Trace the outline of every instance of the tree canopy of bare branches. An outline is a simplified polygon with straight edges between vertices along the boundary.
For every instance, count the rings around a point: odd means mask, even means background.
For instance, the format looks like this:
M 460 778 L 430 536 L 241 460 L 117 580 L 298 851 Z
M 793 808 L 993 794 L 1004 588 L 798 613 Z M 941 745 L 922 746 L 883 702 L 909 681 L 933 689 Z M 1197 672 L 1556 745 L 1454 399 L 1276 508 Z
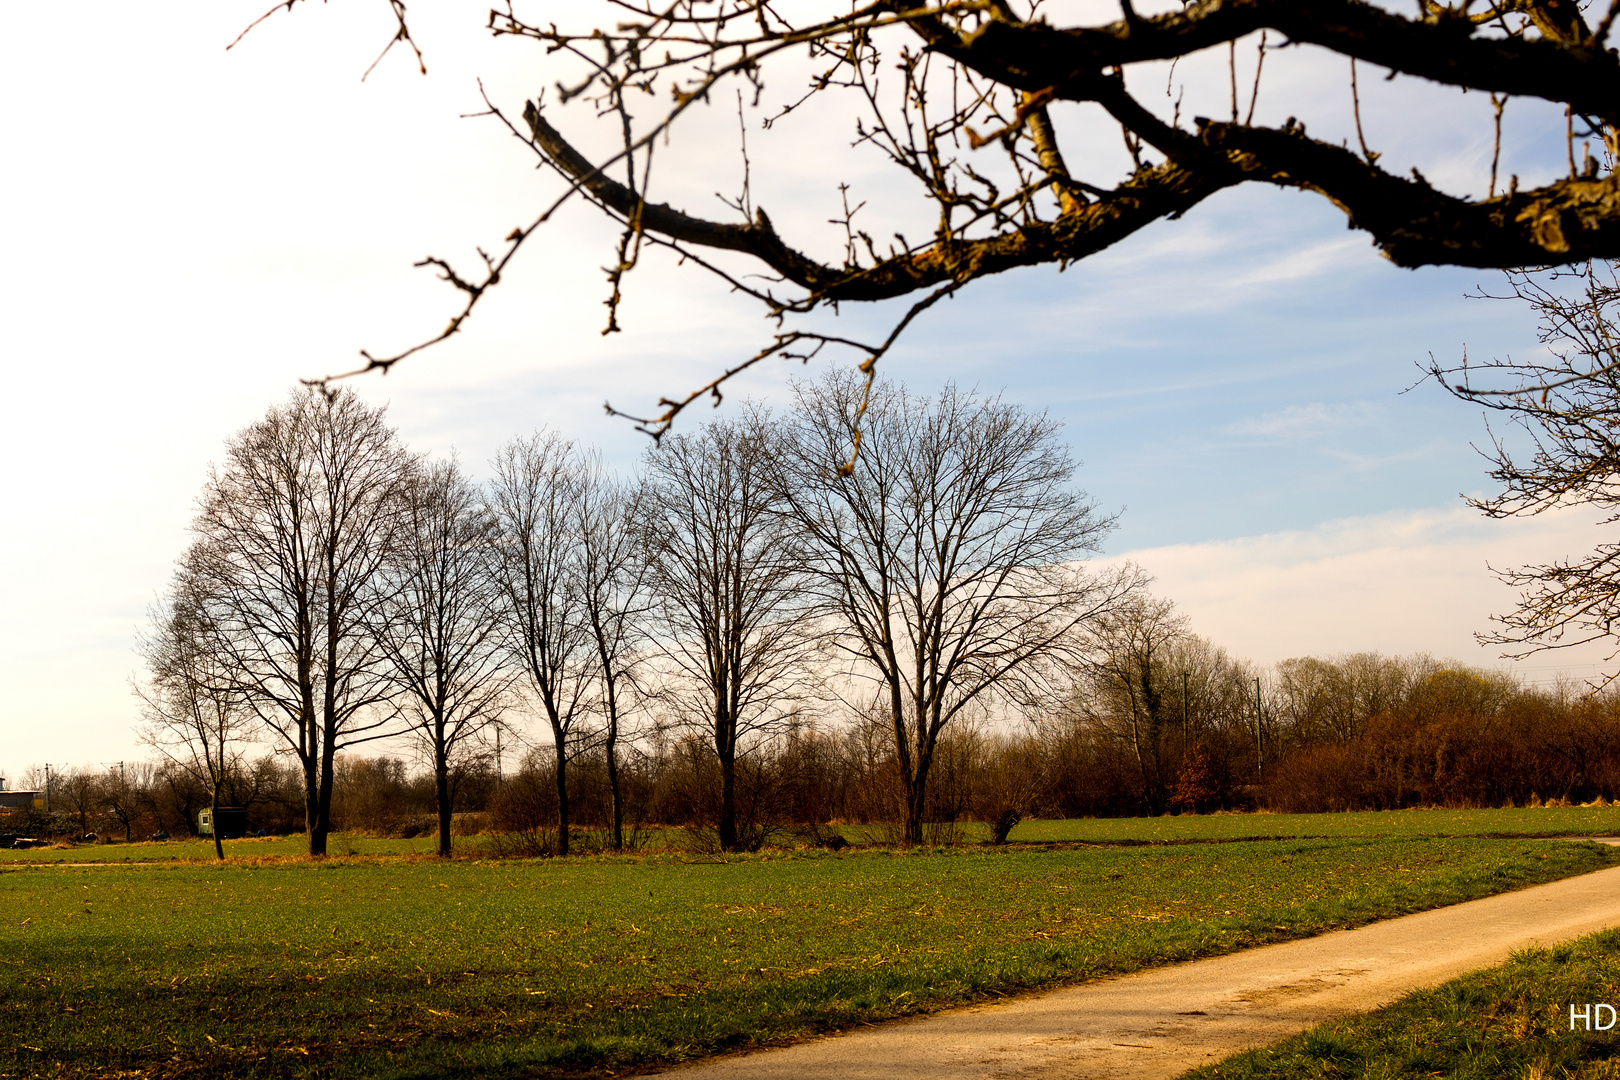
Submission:
M 225 466 L 212 470 L 192 525 L 195 540 L 180 571 L 195 587 L 222 664 L 245 706 L 296 755 L 304 775 L 309 853 L 324 855 L 329 831 L 334 759 L 339 749 L 395 733 L 391 689 L 375 630 L 380 597 L 375 578 L 397 539 L 410 460 L 381 410 L 364 405 L 352 391 L 300 390 L 228 441 Z
M 563 184 L 472 273 L 433 256 L 422 260 L 462 293 L 463 305 L 436 336 L 402 353 L 364 357 L 372 370 L 455 334 L 522 248 L 565 202 L 582 198 L 619 224 L 623 235 L 608 268 L 609 331 L 615 329 L 623 281 L 650 249 L 664 249 L 757 299 L 777 320 L 829 305 L 908 298 L 915 302 L 886 337 L 860 342 L 789 322 L 751 359 L 808 354 L 829 345 L 854 347 L 870 365 L 917 313 L 974 280 L 1018 267 L 1071 264 L 1125 240 L 1152 223 L 1178 217 L 1220 191 L 1251 183 L 1311 192 L 1330 201 L 1395 264 L 1491 267 L 1567 264 L 1620 255 L 1620 183 L 1601 161 L 1613 158 L 1620 97 L 1620 56 L 1606 46 L 1617 8 L 1598 4 L 1595 25 L 1572 0 L 1419 0 L 1411 13 L 1359 0 L 1199 0 L 1143 12 L 1121 0 L 1119 18 L 1089 22 L 1073 8 L 1032 0 L 859 0 L 851 4 L 784 5 L 777 0 L 610 0 L 596 8 L 505 0 L 488 15 L 491 33 L 534 43 L 541 80 L 556 85 L 550 101 L 489 102 L 489 109 Z M 812 235 L 785 235 L 753 197 L 749 176 L 794 169 L 787 155 L 742 160 L 743 183 L 702 177 L 695 190 L 729 189 L 730 215 L 705 216 L 654 199 L 655 159 L 692 110 L 736 96 L 743 127 L 780 128 L 830 101 L 852 141 L 847 176 L 862 171 L 870 153 L 907 180 L 933 223 L 929 236 L 872 235 L 859 193 L 834 224 L 840 257 L 819 256 Z M 1357 67 L 1414 85 L 1419 80 L 1455 89 L 1458 124 L 1474 123 L 1497 148 L 1484 194 L 1446 191 L 1367 145 Z M 1308 115 L 1270 126 L 1254 122 L 1268 55 L 1283 49 L 1310 49 L 1343 71 L 1357 147 L 1307 134 Z M 1517 102 L 1559 119 L 1553 136 L 1570 144 L 1568 173 L 1532 188 L 1498 178 L 1504 108 Z M 1164 64 L 1202 55 L 1228 69 L 1186 101 L 1158 91 Z M 1094 164 L 1096 119 L 1119 130 L 1130 158 L 1123 175 Z M 715 388 L 737 368 L 642 419 L 657 434 L 686 403 Z M 389 0 L 406 41 L 404 0 Z M 615 149 L 602 148 L 598 125 L 607 125 Z
M 1172 652 L 1189 638 L 1186 619 L 1169 600 L 1143 595 L 1109 613 L 1098 628 L 1099 650 L 1090 668 L 1088 706 L 1094 720 L 1112 729 L 1114 736 L 1127 745 L 1141 777 L 1143 797 L 1150 814 L 1162 813 L 1167 807 L 1170 783 L 1169 759 L 1172 753 L 1165 736 L 1182 719 L 1179 692 L 1173 696 L 1168 677 Z
M 696 434 L 673 436 L 644 458 L 647 478 L 640 505 L 639 532 L 645 553 L 649 590 L 653 599 L 651 644 L 661 658 L 666 700 L 681 720 L 704 733 L 718 760 L 721 786 L 717 827 L 720 848 L 734 851 L 740 846 L 736 808 L 737 762 L 790 711 L 803 688 L 813 635 L 803 618 L 804 547 L 785 516 L 773 473 L 773 458 L 782 450 L 770 424 L 753 412 L 741 420 L 712 422 Z
M 403 488 L 400 529 L 379 577 L 383 596 L 375 629 L 392 680 L 401 692 L 403 715 L 431 758 L 437 801 L 440 856 L 451 854 L 452 768 L 477 746 L 481 735 L 499 721 L 511 680 L 500 636 L 501 621 L 492 568 L 497 528 L 477 486 L 468 479 L 456 461 L 421 464 Z
M 971 707 L 1046 698 L 1084 659 L 1086 627 L 1119 604 L 1142 584 L 1135 572 L 1089 575 L 1073 562 L 1096 551 L 1115 522 L 1071 485 L 1076 466 L 1059 440 L 1057 423 L 1001 401 L 947 388 L 934 400 L 920 400 L 882 381 L 868 392 L 861 379 L 836 372 L 820 382 L 798 384 L 779 486 L 795 526 L 803 531 L 815 588 L 837 628 L 834 640 L 857 676 L 871 679 L 893 730 L 904 787 L 906 842 L 921 843 L 929 774 L 941 733 Z M 859 456 L 847 472 L 838 466 L 861 430 Z
M 1565 506 L 1588 505 L 1602 509 L 1606 526 L 1620 521 L 1620 336 L 1615 319 L 1620 293 L 1616 262 L 1598 260 L 1570 269 L 1543 268 L 1507 274 L 1508 291 L 1499 297 L 1528 305 L 1538 315 L 1541 349 L 1529 359 L 1500 358 L 1449 366 L 1432 362 L 1429 373 L 1456 397 L 1483 406 L 1506 423 L 1492 432 L 1486 455 L 1501 492 L 1467 501 L 1492 518 L 1532 515 Z M 1497 618 L 1498 630 L 1480 636 L 1484 642 L 1505 645 L 1512 656 L 1600 641 L 1615 645 L 1610 661 L 1620 652 L 1620 544 L 1604 543 L 1583 556 L 1500 571 L 1500 578 L 1521 591 L 1517 608 Z
M 207 789 L 216 821 L 222 788 L 232 773 L 240 768 L 244 745 L 256 735 L 258 724 L 228 664 L 195 581 L 182 570 L 162 604 L 151 612 L 152 627 L 137 646 L 147 667 L 147 680 L 135 684 L 145 723 L 143 738 L 160 752 L 171 767 L 178 768 Z M 225 858 L 219 829 L 214 831 L 216 858 Z
M 601 720 L 600 743 L 605 760 L 610 800 L 609 844 L 617 851 L 624 846 L 623 825 L 624 812 L 619 765 L 619 748 L 625 717 L 630 714 L 639 689 L 635 676 L 642 659 L 646 616 L 651 606 L 646 587 L 648 568 L 637 529 L 641 497 L 639 486 L 622 482 L 607 472 L 598 453 L 582 458 L 577 519 L 579 541 L 578 584 L 583 614 L 594 649 L 598 675 L 596 709 Z
M 581 533 L 578 516 L 584 477 L 578 454 L 573 444 L 555 433 L 537 433 L 527 439 L 514 439 L 499 451 L 487 497 L 498 528 L 494 569 L 508 648 L 546 718 L 552 737 L 559 819 L 558 851 L 565 856 L 569 850 L 568 760 L 579 748 L 583 724 L 590 715 L 597 675 L 596 648 L 580 584 Z

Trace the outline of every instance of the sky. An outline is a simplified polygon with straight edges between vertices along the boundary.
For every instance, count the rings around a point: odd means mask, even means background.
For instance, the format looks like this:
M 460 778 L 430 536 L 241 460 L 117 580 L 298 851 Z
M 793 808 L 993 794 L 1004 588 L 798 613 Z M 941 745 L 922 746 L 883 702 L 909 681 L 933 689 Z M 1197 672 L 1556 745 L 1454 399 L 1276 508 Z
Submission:
M 556 193 L 527 150 L 483 112 L 480 88 L 512 115 L 560 77 L 532 43 L 491 39 L 468 4 L 422 0 L 409 6 L 429 74 L 399 49 L 360 79 L 393 28 L 385 0 L 339 0 L 280 13 L 226 50 L 262 8 L 235 0 L 85 1 L 68 22 L 48 5 L 0 6 L 0 135 L 9 165 L 0 175 L 0 301 L 7 408 L 0 591 L 0 776 L 36 763 L 94 764 L 149 755 L 136 736 L 134 640 L 185 542 L 196 495 L 226 441 L 305 378 L 352 368 L 362 347 L 383 353 L 431 336 L 458 307 L 458 295 L 413 263 L 431 254 L 468 266 Z M 1422 651 L 1490 667 L 1504 662 L 1473 638 L 1514 600 L 1489 569 L 1576 556 L 1608 534 L 1580 508 L 1525 521 L 1486 521 L 1459 497 L 1489 495 L 1481 412 L 1420 381 L 1430 357 L 1528 356 L 1537 347 L 1531 313 L 1508 302 L 1469 298 L 1501 281 L 1487 271 L 1393 268 L 1324 199 L 1256 186 L 1226 192 L 1066 271 L 1032 268 L 980 282 L 924 316 L 883 364 L 884 374 L 925 392 L 952 380 L 1061 419 L 1085 488 L 1121 521 L 1100 558 L 1139 562 L 1203 635 L 1262 665 L 1300 654 Z M 550 425 L 629 469 L 647 441 L 601 404 L 636 410 L 695 387 L 769 340 L 759 310 L 709 277 L 651 255 L 628 281 L 620 335 L 601 335 L 613 230 L 584 207 L 568 206 L 542 231 L 459 337 L 352 387 L 388 413 L 412 448 L 458 455 L 476 472 L 509 437 Z M 840 181 L 849 181 L 871 227 L 927 233 L 915 199 L 873 153 L 850 149 L 850 118 L 832 105 L 749 135 L 752 193 L 786 235 L 831 258 Z M 1370 142 L 1450 190 L 1483 191 L 1492 145 L 1485 99 L 1363 71 L 1362 114 Z M 694 110 L 660 154 L 659 196 L 714 217 L 741 177 L 735 105 Z M 1275 125 L 1296 110 L 1321 138 L 1353 138 L 1343 61 L 1298 48 L 1269 54 L 1256 121 Z M 1546 110 L 1515 101 L 1506 117 L 1503 169 L 1532 184 L 1557 172 L 1564 152 Z M 1074 168 L 1104 177 L 1124 162 L 1118 136 L 1075 107 L 1054 113 Z M 1206 60 L 1132 77 L 1146 100 L 1168 109 L 1152 80 L 1196 99 L 1224 94 L 1226 67 Z M 1595 676 L 1605 653 L 1590 649 L 1530 658 L 1515 668 L 1529 681 Z M 721 411 L 745 396 L 778 403 L 802 367 L 775 365 L 738 379 Z M 589 151 L 608 146 L 612 135 L 576 105 L 548 113 Z M 876 335 L 893 308 L 841 313 L 840 331 Z M 582 24 L 592 5 L 576 0 L 533 9 Z M 767 86 L 772 95 L 796 89 L 792 73 Z

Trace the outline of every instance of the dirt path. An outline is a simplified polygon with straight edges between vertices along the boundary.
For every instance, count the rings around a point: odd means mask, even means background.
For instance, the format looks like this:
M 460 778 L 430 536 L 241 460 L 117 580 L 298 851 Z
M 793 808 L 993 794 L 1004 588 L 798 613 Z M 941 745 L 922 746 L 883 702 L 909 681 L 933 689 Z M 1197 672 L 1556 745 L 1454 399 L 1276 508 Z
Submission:
M 670 1071 L 681 1080 L 917 1080 L 1167 1078 L 1246 1048 L 1268 1044 L 1331 1018 L 1376 1007 L 1407 993 L 1503 961 L 1515 950 L 1563 941 L 1620 924 L 1620 866 L 1540 886 L 1323 936 L 887 1025 L 752 1054 L 713 1060 Z

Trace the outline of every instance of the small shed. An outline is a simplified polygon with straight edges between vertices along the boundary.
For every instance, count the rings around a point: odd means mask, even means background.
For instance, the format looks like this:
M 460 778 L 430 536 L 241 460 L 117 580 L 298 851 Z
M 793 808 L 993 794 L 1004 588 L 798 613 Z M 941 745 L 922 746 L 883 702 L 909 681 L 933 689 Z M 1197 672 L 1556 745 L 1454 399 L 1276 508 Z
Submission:
M 213 836 L 217 832 L 220 839 L 239 839 L 247 834 L 247 812 L 245 808 L 220 806 L 216 811 L 210 808 L 206 808 L 200 811 L 198 817 L 198 833 L 203 836 Z
M 44 802 L 42 792 L 31 790 L 18 790 L 7 788 L 5 778 L 0 778 L 0 810 L 21 809 L 43 809 Z

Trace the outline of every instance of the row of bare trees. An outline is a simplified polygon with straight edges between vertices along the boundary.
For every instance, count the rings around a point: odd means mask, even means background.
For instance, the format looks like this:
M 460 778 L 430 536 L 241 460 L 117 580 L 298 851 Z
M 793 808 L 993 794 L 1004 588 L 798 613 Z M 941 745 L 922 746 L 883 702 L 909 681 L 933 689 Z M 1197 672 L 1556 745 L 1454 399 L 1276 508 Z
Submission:
M 0 833 L 11 836 L 146 839 L 168 835 L 197 835 L 200 811 L 214 804 L 212 790 L 191 770 L 163 759 L 86 765 L 35 766 L 23 771 L 19 789 L 38 792 L 35 806 L 0 812 Z M 221 784 L 221 799 L 228 805 L 250 807 L 256 828 L 272 833 L 285 832 L 302 815 L 298 776 L 283 760 L 269 754 L 237 760 Z
M 618 750 L 632 723 L 701 735 L 719 774 L 717 842 L 728 851 L 741 845 L 737 816 L 738 764 L 785 725 L 833 707 L 878 712 L 893 741 L 904 839 L 922 840 L 931 774 L 943 734 L 962 719 L 1037 707 L 1066 692 L 1096 646 L 1096 628 L 1140 594 L 1144 579 L 1133 570 L 1092 574 L 1078 565 L 1114 524 L 1072 485 L 1075 467 L 1053 421 L 1001 401 L 949 388 L 931 399 L 850 375 L 798 385 L 793 408 L 777 417 L 760 408 L 661 440 L 632 481 L 613 477 L 598 457 L 549 432 L 507 443 L 481 486 L 454 460 L 433 462 L 407 451 L 383 414 L 346 391 L 301 390 L 233 438 L 203 489 L 188 548 L 142 646 L 148 673 L 140 685 L 150 740 L 218 797 L 254 740 L 267 739 L 298 762 L 310 853 L 325 853 L 338 755 L 373 741 L 407 734 L 419 744 L 436 780 L 441 851 L 449 853 L 453 770 L 525 713 L 543 718 L 555 794 L 558 851 L 570 848 L 569 766 L 585 751 L 602 757 L 611 795 L 611 843 L 623 844 Z
M 936 743 L 923 813 L 925 843 L 957 839 L 964 821 L 986 822 L 1001 840 L 1023 819 L 1267 809 L 1301 812 L 1579 802 L 1620 797 L 1620 694 L 1527 686 L 1500 672 L 1461 667 L 1422 656 L 1295 657 L 1263 672 L 1190 633 L 1164 601 L 1139 597 L 1099 632 L 1098 655 L 1068 696 L 1029 720 L 997 722 L 978 717 L 950 726 Z M 906 776 L 891 725 L 878 702 L 858 713 L 817 723 L 795 715 L 734 761 L 731 811 L 735 845 L 749 850 L 767 843 L 838 843 L 842 825 L 862 826 L 853 835 L 899 843 L 905 839 Z M 601 740 L 577 746 L 567 761 L 571 823 L 592 830 L 590 845 L 620 843 L 634 848 L 657 828 L 682 827 L 702 849 L 719 845 L 721 763 L 708 736 L 694 729 L 673 727 L 628 739 L 611 778 Z M 131 762 L 119 767 L 58 770 L 52 785 L 52 822 L 6 822 L 0 830 L 135 836 L 193 828 L 196 810 L 208 804 L 207 788 L 179 767 Z M 462 759 L 450 776 L 461 833 L 494 832 L 493 850 L 532 854 L 557 851 L 560 806 L 553 749 L 543 741 L 508 759 L 504 772 L 487 756 Z M 336 762 L 332 813 L 335 828 L 412 837 L 437 828 L 437 777 L 398 758 L 344 754 Z M 225 798 L 250 807 L 254 826 L 284 831 L 298 824 L 302 810 L 300 771 L 284 759 L 265 757 L 231 768 Z

